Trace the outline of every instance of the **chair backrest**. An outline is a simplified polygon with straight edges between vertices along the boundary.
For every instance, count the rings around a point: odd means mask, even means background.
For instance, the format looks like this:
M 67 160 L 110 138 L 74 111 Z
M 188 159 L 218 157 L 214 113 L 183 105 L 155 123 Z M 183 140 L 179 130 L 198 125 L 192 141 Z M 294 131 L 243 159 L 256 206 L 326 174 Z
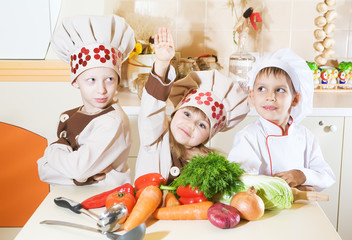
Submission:
M 0 188 L 1 192 L 0 201 L 0 227 L 22 227 L 28 220 L 49 192 L 49 184 L 42 182 L 39 178 L 37 165 L 36 161 L 42 156 L 47 145 L 47 140 L 40 136 L 23 128 L 0 122 Z

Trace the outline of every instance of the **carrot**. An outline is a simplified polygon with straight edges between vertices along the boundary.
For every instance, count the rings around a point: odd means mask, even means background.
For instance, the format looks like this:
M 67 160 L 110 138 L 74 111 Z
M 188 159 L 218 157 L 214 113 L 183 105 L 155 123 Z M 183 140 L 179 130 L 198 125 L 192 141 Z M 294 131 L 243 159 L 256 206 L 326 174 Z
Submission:
M 146 221 L 152 214 L 162 201 L 162 195 L 161 191 L 158 186 L 151 185 L 144 188 L 144 189 L 140 195 L 136 203 L 129 216 L 124 224 L 124 231 L 128 231 L 132 229 L 142 223 Z
M 210 201 L 205 201 L 200 203 L 196 203 L 171 207 L 163 207 L 156 210 L 153 215 L 156 218 L 160 220 L 206 220 L 207 218 L 207 213 L 208 209 L 214 204 Z
M 180 205 L 180 203 L 174 194 L 170 192 L 168 192 L 165 198 L 165 207 L 169 207 L 178 206 Z

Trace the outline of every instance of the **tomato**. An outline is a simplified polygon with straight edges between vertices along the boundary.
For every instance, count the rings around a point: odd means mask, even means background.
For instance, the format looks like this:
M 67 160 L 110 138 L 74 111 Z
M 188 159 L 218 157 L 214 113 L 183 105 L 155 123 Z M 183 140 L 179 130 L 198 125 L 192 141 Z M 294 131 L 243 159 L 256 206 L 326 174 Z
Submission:
M 125 193 L 115 192 L 110 194 L 109 194 L 106 200 L 105 206 L 108 208 L 112 206 L 116 203 L 124 203 L 128 211 L 128 214 L 130 214 L 132 210 L 136 203 L 136 200 L 134 196 L 130 193 Z

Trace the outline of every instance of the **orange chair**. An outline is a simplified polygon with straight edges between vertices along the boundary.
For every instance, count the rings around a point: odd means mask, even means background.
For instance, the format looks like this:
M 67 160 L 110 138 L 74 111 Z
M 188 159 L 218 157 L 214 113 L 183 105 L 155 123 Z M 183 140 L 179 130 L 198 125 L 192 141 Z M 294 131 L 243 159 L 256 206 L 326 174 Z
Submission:
M 0 176 L 0 188 L 1 192 L 0 199 L 0 227 L 22 227 L 28 220 L 49 192 L 49 184 L 40 181 L 36 162 L 44 153 L 47 143 L 46 139 L 34 133 L 19 127 L 0 122 L 0 163 L 1 167 Z

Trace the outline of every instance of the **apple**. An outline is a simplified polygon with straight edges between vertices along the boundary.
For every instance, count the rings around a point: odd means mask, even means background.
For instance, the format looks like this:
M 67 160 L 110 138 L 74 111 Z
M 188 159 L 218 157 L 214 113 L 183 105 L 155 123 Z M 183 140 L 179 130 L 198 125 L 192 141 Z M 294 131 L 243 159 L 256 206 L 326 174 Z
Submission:
M 207 216 L 210 222 L 215 226 L 223 229 L 232 228 L 236 226 L 240 221 L 240 214 L 238 210 L 234 207 L 221 203 L 216 203 L 210 207 L 207 212 Z

